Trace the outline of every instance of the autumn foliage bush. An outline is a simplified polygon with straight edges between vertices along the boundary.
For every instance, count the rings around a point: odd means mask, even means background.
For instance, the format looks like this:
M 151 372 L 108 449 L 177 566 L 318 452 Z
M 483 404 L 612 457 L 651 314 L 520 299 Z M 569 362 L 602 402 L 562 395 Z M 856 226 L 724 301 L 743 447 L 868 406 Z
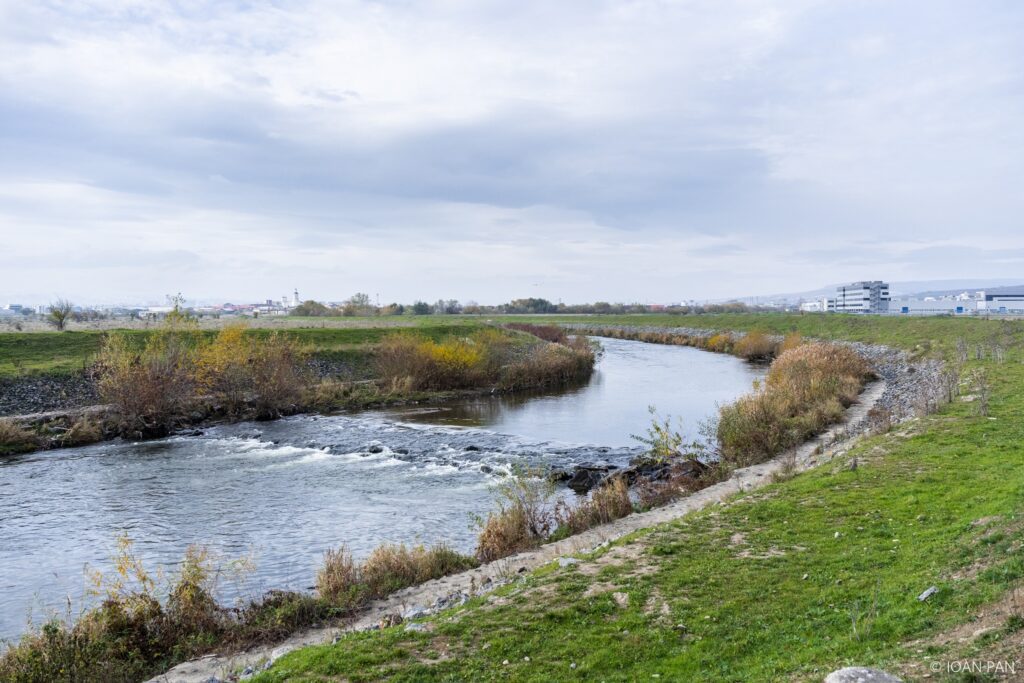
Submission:
M 305 350 L 289 336 L 279 333 L 261 337 L 248 334 L 243 325 L 227 326 L 210 340 L 190 325 L 178 319 L 175 323 L 152 333 L 140 342 L 138 337 L 122 333 L 108 335 L 100 355 L 98 384 L 101 398 L 115 407 L 122 433 L 145 436 L 160 436 L 181 423 L 196 407 L 201 397 L 207 397 L 224 413 L 233 417 L 273 418 L 295 410 L 301 402 L 308 380 Z
M 190 407 L 196 395 L 197 383 L 195 372 L 199 336 L 190 331 L 177 329 L 163 329 L 149 335 L 140 347 L 137 339 L 123 333 L 113 333 L 108 336 L 100 353 L 98 387 L 101 398 L 114 407 L 120 420 L 120 428 L 123 433 L 144 436 L 159 436 L 173 428 Z
M 585 338 L 578 338 L 566 344 L 544 343 L 528 344 L 516 343 L 508 334 L 495 329 L 484 329 L 465 336 L 452 336 L 439 341 L 418 338 L 400 333 L 386 337 L 374 352 L 378 373 L 385 382 L 402 382 L 413 390 L 447 390 L 472 388 L 490 384 L 506 389 L 514 389 L 562 384 L 588 377 L 593 368 L 595 356 Z

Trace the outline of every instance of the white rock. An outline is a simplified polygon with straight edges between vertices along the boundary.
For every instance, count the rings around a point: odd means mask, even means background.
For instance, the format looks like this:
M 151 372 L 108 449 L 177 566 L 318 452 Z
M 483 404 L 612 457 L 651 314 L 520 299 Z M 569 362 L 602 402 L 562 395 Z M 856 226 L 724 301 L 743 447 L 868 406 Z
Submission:
M 861 667 L 847 667 L 830 673 L 824 680 L 824 683 L 902 683 L 902 679 L 880 670 Z

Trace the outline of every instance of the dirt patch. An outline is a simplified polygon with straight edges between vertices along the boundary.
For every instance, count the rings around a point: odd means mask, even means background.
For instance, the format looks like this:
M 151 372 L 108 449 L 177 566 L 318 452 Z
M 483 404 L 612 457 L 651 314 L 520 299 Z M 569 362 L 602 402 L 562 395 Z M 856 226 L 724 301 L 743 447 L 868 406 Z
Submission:
M 995 680 L 1024 681 L 1024 586 L 1019 586 L 1009 591 L 998 601 L 980 609 L 967 621 L 953 628 L 926 639 L 915 640 L 905 644 L 909 651 L 919 654 L 900 666 L 896 672 L 911 680 L 929 677 L 934 662 L 1002 662 L 1015 664 L 1016 673 L 993 672 Z M 938 649 L 939 654 L 925 655 Z

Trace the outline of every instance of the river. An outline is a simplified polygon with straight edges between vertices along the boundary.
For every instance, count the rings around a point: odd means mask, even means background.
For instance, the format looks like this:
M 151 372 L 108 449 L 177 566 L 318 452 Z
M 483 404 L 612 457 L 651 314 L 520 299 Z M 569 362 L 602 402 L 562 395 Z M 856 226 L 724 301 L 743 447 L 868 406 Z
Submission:
M 405 408 L 338 416 L 298 416 L 278 421 L 215 426 L 196 436 L 178 436 L 141 443 L 121 441 L 0 459 L 0 638 L 17 638 L 30 617 L 38 622 L 55 612 L 63 615 L 70 597 L 73 615 L 90 603 L 84 596 L 86 567 L 108 571 L 117 536 L 127 534 L 147 568 L 172 571 L 188 544 L 206 544 L 226 567 L 237 558 L 248 558 L 250 567 L 236 578 L 228 571 L 219 582 L 225 601 L 257 596 L 272 588 L 305 590 L 312 585 L 315 569 L 325 549 L 344 543 L 359 558 L 381 542 L 430 543 L 446 541 L 462 551 L 472 551 L 474 540 L 473 515 L 486 512 L 492 505 L 491 484 L 518 466 L 565 466 L 584 461 L 624 462 L 639 450 L 629 435 L 642 432 L 650 420 L 647 405 L 682 418 L 686 432 L 695 437 L 697 422 L 715 413 L 716 405 L 744 394 L 764 371 L 735 358 L 682 347 L 603 339 L 604 353 L 589 384 L 567 391 L 537 395 L 493 396 L 439 406 Z

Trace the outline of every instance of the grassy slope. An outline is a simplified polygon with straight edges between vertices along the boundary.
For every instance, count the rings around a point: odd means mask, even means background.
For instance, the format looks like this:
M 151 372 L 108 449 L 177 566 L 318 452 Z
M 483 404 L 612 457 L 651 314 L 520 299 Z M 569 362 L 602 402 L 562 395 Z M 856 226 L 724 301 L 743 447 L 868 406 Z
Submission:
M 845 458 L 857 457 L 861 466 L 851 472 L 843 460 L 741 497 L 728 507 L 709 510 L 616 544 L 593 564 L 538 572 L 522 584 L 503 590 L 500 600 L 475 600 L 464 608 L 435 617 L 428 633 L 405 632 L 401 627 L 346 637 L 335 645 L 303 649 L 282 659 L 259 681 L 382 680 L 639 680 L 643 679 L 724 681 L 820 680 L 827 671 L 852 662 L 902 668 L 926 658 L 947 659 L 964 654 L 927 644 L 934 635 L 966 621 L 981 606 L 997 599 L 1024 578 L 1024 390 L 1024 369 L 1020 325 L 945 319 L 913 320 L 803 316 L 713 316 L 687 320 L 666 316 L 673 324 L 740 329 L 800 330 L 808 335 L 882 341 L 907 348 L 952 349 L 959 335 L 977 344 L 997 333 L 1012 334 L 1016 343 L 1004 365 L 986 363 L 993 378 L 992 419 L 976 416 L 973 403 L 956 402 L 937 414 L 862 443 Z M 1017 619 L 984 637 L 989 642 L 1010 638 L 1021 622 Z M 915 597 L 933 584 L 940 592 L 922 604 Z M 611 597 L 614 591 L 629 593 L 629 605 L 622 609 Z M 663 320 L 629 318 L 620 322 L 655 325 Z
M 105 331 L 72 331 L 65 332 L 29 332 L 0 334 L 0 378 L 16 375 L 20 372 L 59 374 L 80 371 L 94 360 L 102 345 Z M 356 322 L 364 326 L 340 328 L 299 327 L 309 323 L 309 319 L 295 319 L 296 327 L 286 331 L 312 347 L 317 355 L 347 357 L 378 342 L 386 335 L 398 332 L 413 334 L 438 339 L 458 330 L 479 324 L 461 319 L 427 318 L 419 326 L 399 327 L 381 324 L 377 318 Z M 249 334 L 265 336 L 275 331 L 266 329 L 252 329 Z M 128 333 L 142 339 L 148 332 L 129 329 Z M 217 332 L 206 330 L 203 334 L 212 335 Z

